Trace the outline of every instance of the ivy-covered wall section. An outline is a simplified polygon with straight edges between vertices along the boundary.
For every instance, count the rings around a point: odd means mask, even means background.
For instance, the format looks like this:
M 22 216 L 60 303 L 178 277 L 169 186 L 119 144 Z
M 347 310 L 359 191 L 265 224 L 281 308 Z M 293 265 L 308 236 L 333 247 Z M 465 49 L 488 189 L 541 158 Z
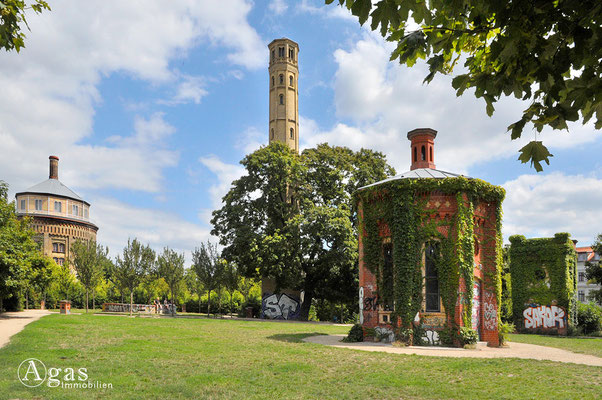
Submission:
M 577 257 L 575 246 L 568 233 L 557 233 L 551 238 L 539 238 L 527 239 L 521 235 L 514 235 L 509 238 L 511 244 L 509 252 L 510 264 L 510 272 L 512 279 L 512 293 L 513 315 L 514 322 L 517 327 L 525 328 L 523 314 L 524 310 L 530 305 L 549 306 L 555 304 L 564 308 L 568 313 L 568 323 L 572 324 L 576 314 L 576 302 L 575 295 L 577 282 L 576 277 L 576 267 Z
M 360 296 L 371 296 L 368 304 L 362 297 L 362 321 L 367 328 L 383 325 L 382 321 L 375 321 L 373 316 L 380 310 L 391 309 L 390 327 L 395 330 L 398 340 L 409 342 L 420 341 L 422 327 L 430 324 L 416 322 L 416 315 L 425 316 L 423 305 L 425 244 L 437 242 L 436 253 L 433 257 L 436 267 L 442 309 L 441 328 L 458 343 L 454 335 L 463 327 L 471 328 L 473 316 L 473 288 L 477 274 L 482 292 L 489 295 L 494 309 L 489 310 L 491 334 L 491 343 L 497 344 L 498 306 L 501 302 L 501 205 L 505 195 L 504 189 L 477 179 L 458 177 L 438 179 L 399 179 L 364 188 L 356 193 L 356 200 L 359 206 L 360 240 Z M 387 268 L 386 253 L 383 249 L 384 243 L 392 247 L 392 268 Z M 485 307 L 478 309 L 481 329 L 483 329 Z M 371 288 L 370 276 L 375 277 L 376 286 Z

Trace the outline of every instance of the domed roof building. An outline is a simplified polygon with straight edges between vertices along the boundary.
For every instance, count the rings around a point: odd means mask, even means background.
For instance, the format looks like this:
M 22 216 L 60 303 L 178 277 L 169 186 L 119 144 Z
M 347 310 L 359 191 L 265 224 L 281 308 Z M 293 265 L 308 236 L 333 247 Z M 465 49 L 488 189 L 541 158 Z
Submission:
M 37 233 L 35 238 L 40 244 L 44 255 L 51 257 L 61 266 L 69 259 L 70 245 L 77 240 L 91 240 L 95 241 L 98 228 L 89 218 L 90 204 L 58 180 L 58 166 L 59 158 L 55 156 L 49 156 L 50 168 L 49 179 L 16 194 L 16 211 L 19 216 L 31 218 L 31 228 Z
M 500 277 L 501 237 L 501 204 L 505 195 L 504 189 L 480 180 L 436 169 L 434 158 L 434 142 L 437 132 L 429 128 L 411 130 L 407 135 L 411 143 L 411 167 L 409 171 L 359 189 L 356 195 L 359 218 L 359 286 L 360 322 L 363 326 L 365 336 L 373 336 L 377 339 L 397 339 L 412 344 L 447 344 L 462 345 L 470 334 L 492 346 L 499 346 L 498 327 L 498 309 L 501 293 Z

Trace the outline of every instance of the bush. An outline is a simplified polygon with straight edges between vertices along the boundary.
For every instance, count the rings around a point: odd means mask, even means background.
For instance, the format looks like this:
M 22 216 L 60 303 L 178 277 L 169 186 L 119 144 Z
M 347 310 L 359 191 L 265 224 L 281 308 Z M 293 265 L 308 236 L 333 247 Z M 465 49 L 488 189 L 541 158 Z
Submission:
M 597 332 L 602 330 L 602 308 L 592 303 L 586 304 L 579 303 L 577 317 L 578 315 L 578 327 L 582 330 L 584 334 L 589 334 Z
M 356 325 L 353 325 L 349 332 L 347 337 L 342 340 L 345 342 L 362 342 L 364 339 L 363 327 L 359 324 L 354 324 Z
M 477 332 L 473 329 L 468 327 L 460 327 L 459 331 L 457 333 L 457 338 L 460 343 L 462 346 L 476 344 L 478 340 L 478 336 Z
M 500 346 L 509 342 L 509 334 L 514 332 L 515 328 L 514 324 L 506 322 L 499 324 L 499 328 L 498 331 Z
M 252 312 L 253 318 L 259 318 L 261 310 L 261 300 L 257 298 L 253 297 L 249 297 L 246 301 L 242 303 L 240 308 L 238 312 L 238 316 L 246 318 L 247 316 L 246 310 L 249 306 L 250 307 L 252 308 Z

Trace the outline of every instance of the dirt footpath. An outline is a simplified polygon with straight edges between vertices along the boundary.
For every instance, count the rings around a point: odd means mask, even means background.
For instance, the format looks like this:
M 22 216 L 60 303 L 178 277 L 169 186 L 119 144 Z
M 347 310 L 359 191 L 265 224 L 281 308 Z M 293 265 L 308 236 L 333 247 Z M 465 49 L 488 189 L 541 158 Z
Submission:
M 7 344 L 12 336 L 19 332 L 28 324 L 42 317 L 50 314 L 49 310 L 26 310 L 19 312 L 8 312 L 0 314 L 0 348 Z
M 498 348 L 484 347 L 480 346 L 476 349 L 468 349 L 433 347 L 395 347 L 390 344 L 369 342 L 345 343 L 339 341 L 346 335 L 321 335 L 308 337 L 302 340 L 307 342 L 337 347 L 367 351 L 403 354 L 414 354 L 428 356 L 451 357 L 492 358 L 515 358 L 545 360 L 602 367 L 602 358 L 590 355 L 575 353 L 565 350 L 550 347 L 528 344 L 511 342 L 508 347 Z

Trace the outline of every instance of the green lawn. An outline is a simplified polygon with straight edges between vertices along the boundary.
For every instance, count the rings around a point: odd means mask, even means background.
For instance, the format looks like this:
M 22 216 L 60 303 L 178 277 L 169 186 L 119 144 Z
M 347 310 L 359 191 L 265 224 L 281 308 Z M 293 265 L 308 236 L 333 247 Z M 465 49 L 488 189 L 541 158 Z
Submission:
M 29 325 L 0 351 L 0 397 L 60 399 L 107 398 L 127 399 L 142 398 L 314 399 L 336 398 L 365 399 L 403 398 L 427 399 L 593 398 L 599 398 L 602 385 L 602 368 L 531 360 L 505 359 L 458 359 L 375 353 L 333 348 L 300 342 L 301 337 L 321 333 L 344 333 L 348 327 L 313 324 L 198 319 L 132 318 L 113 316 L 78 315 L 64 316 L 53 314 Z M 17 366 L 24 360 L 31 357 L 39 358 L 50 368 L 87 368 L 89 380 L 114 384 L 112 389 L 70 389 L 41 387 L 28 389 L 17 380 Z
M 582 353 L 602 357 L 602 338 L 594 337 L 590 338 L 576 337 L 566 337 L 550 336 L 530 334 L 510 334 L 510 341 L 513 342 L 525 343 L 552 347 L 564 349 L 578 353 Z

